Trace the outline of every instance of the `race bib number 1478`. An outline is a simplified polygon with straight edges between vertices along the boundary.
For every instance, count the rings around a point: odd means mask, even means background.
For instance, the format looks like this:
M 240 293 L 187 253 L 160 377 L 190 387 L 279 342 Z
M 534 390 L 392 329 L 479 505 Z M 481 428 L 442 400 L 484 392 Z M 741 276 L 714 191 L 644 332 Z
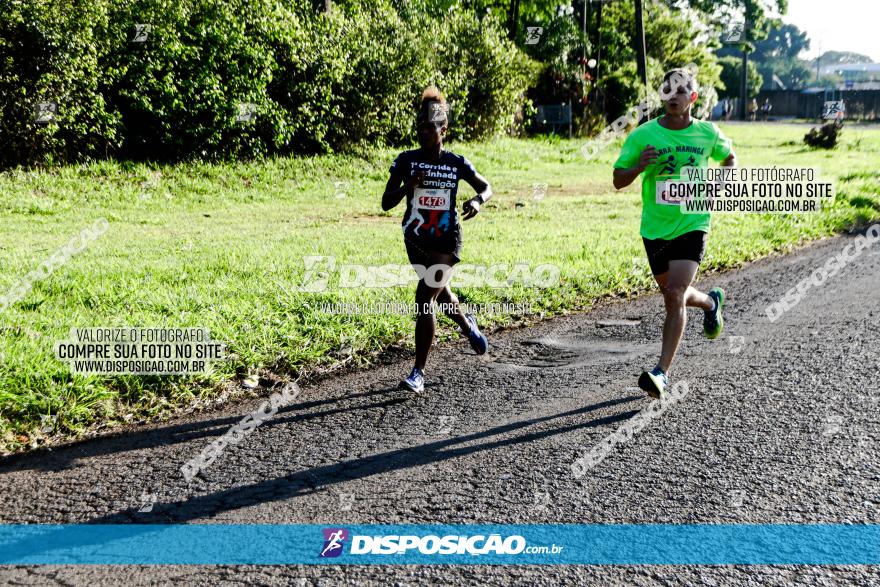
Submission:
M 416 202 L 416 207 L 420 209 L 433 210 L 448 210 L 450 206 L 451 195 L 449 189 L 439 189 L 417 188 L 413 191 Z

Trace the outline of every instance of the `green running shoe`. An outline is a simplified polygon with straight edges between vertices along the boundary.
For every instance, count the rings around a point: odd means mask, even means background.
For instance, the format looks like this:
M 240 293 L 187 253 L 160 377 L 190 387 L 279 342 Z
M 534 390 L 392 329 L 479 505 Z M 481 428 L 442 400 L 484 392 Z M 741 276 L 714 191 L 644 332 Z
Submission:
M 657 399 L 662 399 L 665 395 L 668 384 L 668 377 L 658 366 L 649 372 L 648 371 L 642 372 L 638 380 L 639 387 L 647 393 L 651 397 Z
M 704 318 L 703 322 L 705 335 L 709 339 L 715 339 L 720 335 L 723 329 L 724 323 L 722 315 L 722 311 L 724 303 L 724 291 L 717 287 L 710 290 L 707 295 L 715 300 L 716 306 L 713 311 L 704 311 Z

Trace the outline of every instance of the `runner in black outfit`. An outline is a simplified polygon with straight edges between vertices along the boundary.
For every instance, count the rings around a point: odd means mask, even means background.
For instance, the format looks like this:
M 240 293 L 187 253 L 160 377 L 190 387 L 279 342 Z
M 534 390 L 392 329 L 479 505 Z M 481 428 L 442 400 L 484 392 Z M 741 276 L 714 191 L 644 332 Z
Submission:
M 382 200 L 382 210 L 391 210 L 406 197 L 406 210 L 402 225 L 407 256 L 421 277 L 416 290 L 417 317 L 415 334 L 416 346 L 415 365 L 410 375 L 401 382 L 401 387 L 420 394 L 424 388 L 424 372 L 436 325 L 433 310 L 433 301 L 439 302 L 447 316 L 457 323 L 477 354 L 484 354 L 488 348 L 488 341 L 478 328 L 475 317 L 460 310 L 457 298 L 448 285 L 453 267 L 460 259 L 462 241 L 456 201 L 459 182 L 463 180 L 475 188 L 477 195 L 463 203 L 464 221 L 478 215 L 481 207 L 492 195 L 491 187 L 467 159 L 443 149 L 442 142 L 448 128 L 447 104 L 437 88 L 429 87 L 424 91 L 417 118 L 419 149 L 402 152 L 394 161 Z

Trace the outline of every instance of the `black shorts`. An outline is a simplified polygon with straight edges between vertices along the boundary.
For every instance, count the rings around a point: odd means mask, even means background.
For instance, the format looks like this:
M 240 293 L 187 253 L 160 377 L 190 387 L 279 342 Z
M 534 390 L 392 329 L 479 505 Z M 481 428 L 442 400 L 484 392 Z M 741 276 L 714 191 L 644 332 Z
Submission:
M 460 262 L 461 241 L 460 237 L 454 239 L 454 243 L 451 251 L 439 250 L 433 250 L 418 242 L 413 239 L 404 236 L 405 247 L 408 259 L 412 265 L 420 265 L 428 268 L 432 264 L 431 259 L 432 253 L 448 254 L 453 256 L 453 264 Z
M 669 262 L 673 260 L 689 260 L 701 263 L 705 252 L 707 237 L 707 233 L 703 231 L 691 231 L 670 240 L 660 239 L 643 239 L 651 270 L 653 275 L 660 275 L 669 271 Z

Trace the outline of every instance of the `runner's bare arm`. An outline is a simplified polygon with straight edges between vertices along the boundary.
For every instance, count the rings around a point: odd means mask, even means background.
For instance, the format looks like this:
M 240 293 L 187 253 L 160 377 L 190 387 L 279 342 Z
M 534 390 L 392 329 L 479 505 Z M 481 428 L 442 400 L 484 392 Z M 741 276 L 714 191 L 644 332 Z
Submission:
M 493 194 L 491 186 L 486 179 L 477 172 L 472 179 L 466 181 L 478 192 L 475 196 L 463 204 L 464 215 L 462 219 L 467 220 L 475 216 L 479 213 L 481 204 L 489 200 Z
M 425 175 L 425 171 L 419 171 L 417 174 L 411 177 L 401 186 L 401 184 L 407 178 L 396 173 L 392 173 L 387 183 L 382 199 L 382 209 L 386 211 L 390 210 L 399 204 L 408 190 L 418 188 Z
M 718 165 L 726 167 L 737 167 L 737 161 L 736 156 L 734 151 L 731 151 L 727 158 L 726 158 Z
M 613 185 L 618 190 L 626 187 L 633 183 L 635 180 L 647 167 L 655 162 L 657 158 L 657 151 L 652 145 L 648 145 L 641 153 L 638 164 L 630 168 L 615 168 L 613 176 Z
M 618 191 L 632 184 L 641 172 L 642 170 L 638 166 L 630 168 L 614 168 L 613 184 Z

